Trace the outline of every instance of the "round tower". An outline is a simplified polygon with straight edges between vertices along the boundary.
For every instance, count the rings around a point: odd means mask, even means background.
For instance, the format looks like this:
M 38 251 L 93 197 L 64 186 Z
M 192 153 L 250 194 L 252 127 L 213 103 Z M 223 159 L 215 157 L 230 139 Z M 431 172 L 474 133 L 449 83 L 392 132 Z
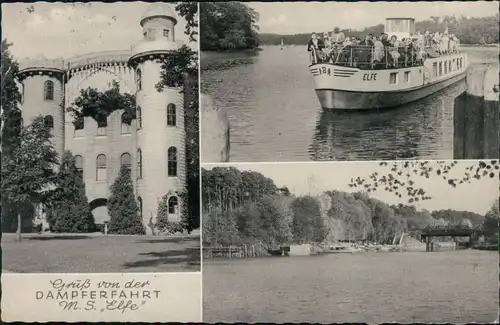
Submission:
M 49 60 L 41 55 L 32 60 L 25 60 L 19 63 L 19 69 L 18 78 L 22 85 L 22 117 L 24 125 L 29 124 L 33 118 L 39 115 L 44 116 L 44 122 L 46 126 L 51 129 L 52 139 L 53 144 L 60 158 L 64 151 L 64 90 L 65 78 L 64 61 L 60 59 Z
M 160 92 L 155 87 L 161 78 L 162 64 L 172 52 L 177 50 L 180 45 L 176 43 L 174 28 L 177 22 L 175 10 L 169 4 L 163 3 L 151 4 L 142 17 L 140 23 L 143 29 L 143 38 L 133 49 L 128 63 L 135 71 L 136 88 L 137 132 L 137 190 L 140 211 L 145 225 L 149 224 L 150 220 L 156 221 L 158 205 L 164 195 L 168 195 L 169 213 L 169 221 L 180 221 L 182 203 L 180 193 L 185 190 L 185 138 L 183 97 L 178 88 L 166 88 Z M 149 234 L 152 230 L 146 227 Z

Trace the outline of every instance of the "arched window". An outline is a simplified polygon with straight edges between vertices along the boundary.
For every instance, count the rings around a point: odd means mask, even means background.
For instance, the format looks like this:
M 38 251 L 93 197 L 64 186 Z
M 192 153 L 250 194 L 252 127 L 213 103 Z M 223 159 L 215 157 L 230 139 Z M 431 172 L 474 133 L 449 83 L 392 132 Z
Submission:
M 174 147 L 170 147 L 168 150 L 168 177 L 176 177 L 177 175 L 177 149 Z
M 76 155 L 75 158 L 75 166 L 79 174 L 83 179 L 83 168 L 84 164 L 83 157 L 80 155 Z
M 44 117 L 44 127 L 49 129 L 50 134 L 51 136 L 53 135 L 54 121 L 53 117 L 50 115 L 48 115 Z
M 143 215 L 143 202 L 141 197 L 139 197 L 137 198 L 138 202 L 138 206 L 139 216 L 142 217 Z
M 123 153 L 121 156 L 120 163 L 120 167 L 126 166 L 130 171 L 131 167 L 131 155 L 128 153 Z
M 107 123 L 107 117 L 101 117 L 97 119 L 97 135 L 100 136 L 104 136 L 106 135 Z
M 167 105 L 167 126 L 176 126 L 176 105 L 171 103 Z
M 168 214 L 178 214 L 178 198 L 175 196 L 171 196 L 168 200 Z
M 137 129 L 141 129 L 142 127 L 142 110 L 140 106 L 138 106 L 136 110 L 137 125 Z
M 137 149 L 137 178 L 142 178 L 142 153 L 141 149 Z
M 96 180 L 99 181 L 106 181 L 107 179 L 107 171 L 106 160 L 106 156 L 102 154 L 101 154 L 97 156 L 96 161 Z
M 53 81 L 49 80 L 46 80 L 44 84 L 44 100 L 54 100 L 54 85 Z
M 140 69 L 137 69 L 136 72 L 136 81 L 137 91 L 141 90 L 142 88 L 142 73 Z
M 131 128 L 130 121 L 127 120 L 126 113 L 123 113 L 121 116 L 121 134 L 130 134 L 131 132 Z

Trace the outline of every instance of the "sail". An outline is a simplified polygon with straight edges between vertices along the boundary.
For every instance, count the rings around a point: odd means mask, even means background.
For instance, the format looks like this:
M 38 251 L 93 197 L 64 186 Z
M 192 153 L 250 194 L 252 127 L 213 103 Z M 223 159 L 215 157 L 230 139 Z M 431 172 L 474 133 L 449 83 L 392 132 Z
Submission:
M 283 46 L 284 42 L 283 44 L 283 39 L 281 39 L 281 46 Z
M 448 28 L 447 26 L 444 32 L 444 34 L 448 34 Z

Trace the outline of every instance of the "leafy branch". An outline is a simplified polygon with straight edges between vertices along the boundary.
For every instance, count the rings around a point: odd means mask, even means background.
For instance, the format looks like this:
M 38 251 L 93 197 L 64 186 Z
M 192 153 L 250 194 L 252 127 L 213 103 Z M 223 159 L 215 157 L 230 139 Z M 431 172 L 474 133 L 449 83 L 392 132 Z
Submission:
M 377 191 L 381 189 L 392 193 L 401 199 L 404 194 L 408 197 L 408 203 L 429 200 L 432 198 L 425 189 L 417 186 L 414 177 L 440 177 L 449 185 L 454 188 L 462 184 L 487 177 L 492 178 L 499 177 L 500 164 L 498 160 L 492 160 L 490 161 L 479 161 L 466 166 L 462 177 L 452 177 L 452 172 L 458 164 L 457 161 L 437 161 L 438 166 L 433 166 L 427 161 L 420 161 L 380 162 L 379 165 L 383 167 L 389 167 L 390 171 L 386 173 L 375 172 L 371 174 L 366 178 L 362 177 L 352 178 L 349 184 L 350 188 L 360 188 L 368 193 Z

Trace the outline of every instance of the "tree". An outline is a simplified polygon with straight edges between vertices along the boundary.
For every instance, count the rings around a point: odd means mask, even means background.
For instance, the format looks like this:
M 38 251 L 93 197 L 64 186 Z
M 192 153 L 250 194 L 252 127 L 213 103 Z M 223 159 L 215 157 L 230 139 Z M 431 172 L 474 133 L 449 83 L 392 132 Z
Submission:
M 201 50 L 213 51 L 226 50 L 238 50 L 255 49 L 260 45 L 257 22 L 259 17 L 257 12 L 244 3 L 238 2 L 205 2 L 200 4 L 200 46 Z
M 125 122 L 130 123 L 131 120 L 136 118 L 136 100 L 134 95 L 126 93 L 122 94 L 120 91 L 120 86 L 117 81 L 113 81 L 111 88 L 103 92 L 100 91 L 96 88 L 89 87 L 85 89 L 80 89 L 80 94 L 66 110 L 73 115 L 73 122 L 75 125 L 79 123 L 83 120 L 83 117 L 92 117 L 94 120 L 99 121 L 108 117 L 113 112 L 122 108 L 125 112 L 124 119 Z
M 85 186 L 81 175 L 78 171 L 75 164 L 75 160 L 71 152 L 66 151 L 61 160 L 60 169 L 55 182 L 56 187 L 48 199 L 47 204 L 51 211 L 49 223 L 54 232 L 85 233 L 92 232 L 96 230 L 94 219 L 89 206 L 87 197 L 85 193 Z
M 295 241 L 300 243 L 321 242 L 326 238 L 326 229 L 322 219 L 320 206 L 318 201 L 314 198 L 310 196 L 303 196 L 295 199 L 291 204 L 291 208 L 293 212 L 293 222 L 292 231 Z
M 454 188 L 462 184 L 466 183 L 486 177 L 498 179 L 499 175 L 500 164 L 498 160 L 492 160 L 490 161 L 482 161 L 471 163 L 463 169 L 463 177 L 451 177 L 451 171 L 455 169 L 457 165 L 457 161 L 436 161 L 437 166 L 432 166 L 429 161 L 409 161 L 379 162 L 379 166 L 390 168 L 388 172 L 374 172 L 367 178 L 362 177 L 352 178 L 349 186 L 353 188 L 360 188 L 369 193 L 379 190 L 384 190 L 392 193 L 400 198 L 405 194 L 409 204 L 420 201 L 428 200 L 432 199 L 427 190 L 417 186 L 414 176 L 418 176 L 427 178 L 434 177 L 442 178 L 449 185 Z
M 485 216 L 485 219 L 482 225 L 482 227 L 485 233 L 486 237 L 490 237 L 490 238 L 494 236 L 498 237 L 499 227 L 500 216 L 499 207 L 499 203 L 497 200 L 492 207 L 487 213 Z
M 17 211 L 18 218 L 17 223 L 17 240 L 21 241 L 22 220 L 20 211 L 28 205 L 41 202 L 46 194 L 50 190 L 49 186 L 54 184 L 56 175 L 54 168 L 58 163 L 57 154 L 50 140 L 50 131 L 44 125 L 44 120 L 42 116 L 36 116 L 31 124 L 21 130 L 20 145 L 14 148 L 11 155 L 2 155 L 1 181 L 2 195 L 6 197 L 8 201 L 13 203 Z
M 21 123 L 21 112 L 19 108 L 19 104 L 21 99 L 21 95 L 16 84 L 15 77 L 18 72 L 18 65 L 8 48 L 13 44 L 3 38 L 1 52 L 1 117 L 1 132 L 0 136 L 1 146 L 1 151 L 2 158 L 11 154 L 15 147 L 19 145 L 20 141 Z M 1 199 L 1 208 L 2 230 L 10 230 L 17 217 L 16 204 L 9 201 L 6 195 L 2 192 Z
M 186 21 L 186 27 L 185 34 L 189 36 L 191 42 L 196 42 L 196 35 L 198 35 L 197 29 L 198 27 L 198 21 L 197 17 L 198 11 L 198 2 L 181 2 L 175 8 L 179 15 L 183 17 Z
M 138 235 L 145 234 L 145 229 L 138 213 L 138 208 L 135 198 L 130 169 L 126 166 L 122 166 L 120 170 L 120 174 L 111 187 L 111 196 L 108 201 L 107 205 L 110 217 L 109 228 L 109 232 L 117 234 Z

